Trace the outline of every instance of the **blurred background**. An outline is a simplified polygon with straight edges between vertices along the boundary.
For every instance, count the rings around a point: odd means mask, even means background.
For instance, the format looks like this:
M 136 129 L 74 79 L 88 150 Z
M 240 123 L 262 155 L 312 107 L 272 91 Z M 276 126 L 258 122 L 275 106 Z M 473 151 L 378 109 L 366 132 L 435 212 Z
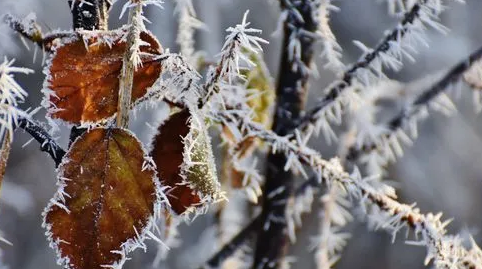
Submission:
M 444 212 L 445 218 L 454 218 L 449 232 L 471 231 L 478 243 L 482 245 L 482 216 L 480 212 L 482 201 L 482 119 L 474 113 L 470 89 L 464 88 L 460 99 L 455 100 L 459 112 L 449 118 L 432 112 L 430 119 L 420 124 L 420 136 L 411 147 L 406 148 L 404 157 L 389 168 L 388 178 L 396 183 L 401 200 L 408 203 L 416 202 L 423 212 Z M 49 247 L 41 227 L 41 213 L 56 190 L 56 175 L 53 161 L 40 150 L 36 142 L 24 145 L 31 137 L 17 130 L 0 198 L 0 229 L 13 246 L 0 243 L 3 256 L 0 268 L 23 269 L 61 268 L 55 264 L 55 255 Z M 406 60 L 401 72 L 389 74 L 392 79 L 408 82 L 450 67 L 482 45 L 482 0 L 467 0 L 465 5 L 450 1 L 444 1 L 448 6 L 442 17 L 442 23 L 450 29 L 447 35 L 428 29 L 428 47 L 419 46 L 415 64 Z M 262 36 L 271 42 L 264 47 L 266 61 L 272 74 L 276 77 L 280 51 L 280 36 L 273 36 L 280 14 L 277 0 L 193 0 L 199 17 L 207 26 L 208 30 L 196 33 L 197 49 L 205 51 L 208 59 L 214 59 L 224 42 L 225 29 L 241 21 L 244 11 L 249 9 L 252 26 L 263 30 Z M 390 236 L 382 231 L 376 232 L 369 231 L 363 222 L 355 222 L 346 229 L 353 234 L 337 268 L 423 268 L 425 249 L 404 244 L 402 234 L 393 245 Z M 369 46 L 375 46 L 385 31 L 394 28 L 398 19 L 388 15 L 386 1 L 366 0 L 338 0 L 333 3 L 341 9 L 331 15 L 332 28 L 344 51 L 344 63 L 350 63 L 357 59 L 361 53 L 351 41 L 358 40 Z M 157 268 L 194 268 L 216 249 L 216 244 L 212 244 L 213 213 L 197 218 L 193 224 L 180 226 L 182 245 L 169 253 L 169 258 Z M 18 75 L 17 79 L 30 94 L 25 107 L 36 107 L 40 105 L 43 76 L 40 55 L 33 61 L 34 45 L 28 44 L 29 49 L 3 24 L 0 28 L 0 57 L 17 58 L 16 65 L 35 69 L 35 75 Z M 10 13 L 22 17 L 34 11 L 44 31 L 56 29 L 71 29 L 71 18 L 67 1 L 13 0 L 0 0 L 0 13 Z M 148 11 L 149 27 L 157 36 L 164 47 L 176 52 L 178 47 L 175 42 L 177 18 L 173 13 L 173 1 L 167 0 L 163 10 L 152 8 Z M 308 251 L 309 238 L 317 233 L 319 202 L 315 201 L 312 215 L 305 216 L 303 227 L 299 230 L 298 241 L 290 249 L 290 255 L 296 257 L 295 268 L 315 268 L 313 254 Z M 149 142 L 148 130 L 144 123 L 157 121 L 166 111 L 161 105 L 157 110 L 143 111 L 132 127 L 144 142 Z M 335 78 L 331 72 L 323 70 L 321 58 L 317 57 L 320 75 L 311 81 L 311 101 L 319 97 L 323 88 Z M 137 250 L 125 268 L 150 268 L 157 249 L 151 245 L 146 254 Z M 334 156 L 337 150 L 336 145 L 328 146 L 321 137 L 311 141 L 328 158 Z M 118 19 L 123 1 L 118 1 L 111 13 L 110 28 L 118 27 L 123 21 Z M 59 134 L 59 142 L 66 147 L 69 129 L 64 126 Z M 44 110 L 35 117 L 42 121 Z

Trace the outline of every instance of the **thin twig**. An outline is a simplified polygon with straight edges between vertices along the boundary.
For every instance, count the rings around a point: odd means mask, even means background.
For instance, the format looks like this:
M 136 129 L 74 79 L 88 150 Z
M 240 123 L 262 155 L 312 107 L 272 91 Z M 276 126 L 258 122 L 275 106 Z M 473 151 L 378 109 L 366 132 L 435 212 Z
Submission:
M 216 253 L 206 262 L 207 268 L 215 268 L 219 267 L 222 262 L 228 258 L 253 235 L 260 225 L 262 220 L 261 215 L 259 215 L 255 218 L 243 229 L 227 243 Z
M 455 66 L 444 76 L 432 86 L 428 89 L 422 92 L 407 108 L 403 110 L 389 121 L 387 125 L 389 131 L 388 133 L 384 133 L 382 139 L 387 138 L 404 128 L 406 124 L 421 108 L 426 106 L 431 102 L 451 85 L 461 79 L 466 71 L 470 69 L 472 65 L 482 58 L 482 47 L 481 47 Z M 380 150 L 381 144 L 379 143 L 368 143 L 357 147 L 355 145 L 349 148 L 348 153 L 346 158 L 351 161 L 357 161 L 360 157 L 376 150 Z
M 40 25 L 36 21 L 34 17 L 28 17 L 21 19 L 9 14 L 7 14 L 4 19 L 11 29 L 20 35 L 20 36 L 29 40 L 46 52 L 53 52 L 51 51 L 54 40 L 73 36 L 76 33 L 62 32 L 56 32 L 47 34 L 43 34 Z
M 43 34 L 41 28 L 37 23 L 34 18 L 35 17 L 30 18 L 20 19 L 9 14 L 4 17 L 5 22 L 15 31 L 23 37 L 29 39 L 41 48 L 44 46 Z
M 47 153 L 51 156 L 55 163 L 56 167 L 58 167 L 62 161 L 63 157 L 66 153 L 42 126 L 33 120 L 25 118 L 19 118 L 17 127 L 24 129 L 28 133 L 37 141 L 39 142 L 41 151 L 43 151 Z
M 314 124 L 319 120 L 321 111 L 328 107 L 338 100 L 342 93 L 351 86 L 359 70 L 369 68 L 373 62 L 392 49 L 392 43 L 400 41 L 406 34 L 414 23 L 418 20 L 420 20 L 420 15 L 423 5 L 427 5 L 430 0 L 419 0 L 408 12 L 407 11 L 398 26 L 383 38 L 372 52 L 366 54 L 355 63 L 342 75 L 342 79 L 332 85 L 328 88 L 327 93 L 320 102 L 319 102 L 298 121 L 296 127 L 304 131 L 309 125 Z
M 248 240 L 257 230 L 261 224 L 262 218 L 261 214 L 256 217 L 245 227 L 235 236 L 227 243 L 217 252 L 205 263 L 208 268 L 215 268 L 220 266 L 222 262 L 228 258 Z M 305 181 L 296 189 L 295 194 L 298 197 L 303 196 L 309 187 L 316 187 L 320 186 L 316 176 L 312 176 L 310 179 Z
M 363 207 L 371 205 L 378 207 L 383 212 L 376 217 L 378 227 L 390 231 L 394 236 L 403 227 L 412 228 L 421 240 L 412 243 L 425 246 L 428 252 L 426 261 L 434 260 L 434 264 L 440 268 L 450 268 L 445 266 L 456 262 L 459 268 L 476 268 L 482 254 L 476 245 L 470 250 L 465 249 L 457 237 L 446 235 L 445 227 L 449 223 L 440 221 L 441 215 L 423 214 L 413 205 L 399 203 L 394 189 L 387 186 L 372 186 L 370 180 L 364 180 L 357 172 L 351 175 L 346 172 L 338 159 L 324 160 L 317 151 L 302 145 L 298 142 L 288 141 L 285 137 L 281 137 L 268 130 L 263 130 L 255 124 L 246 122 L 242 125 L 251 133 L 258 132 L 256 136 L 268 143 L 278 150 L 290 156 L 295 156 L 299 162 L 310 166 L 314 171 L 319 182 L 324 182 L 329 186 L 337 183 L 347 192 L 349 196 L 359 201 Z M 306 183 L 301 186 L 307 190 L 311 183 Z
M 253 53 L 257 53 L 262 50 L 261 43 L 268 43 L 267 41 L 252 34 L 258 34 L 262 32 L 261 30 L 253 28 L 249 28 L 250 24 L 247 20 L 247 16 L 249 12 L 246 12 L 241 23 L 227 29 L 228 34 L 220 54 L 221 58 L 215 68 L 209 71 L 204 87 L 205 96 L 198 101 L 198 107 L 201 108 L 210 100 L 212 96 L 219 92 L 221 82 L 225 82 L 230 85 L 238 79 L 243 79 L 239 72 L 240 68 L 239 63 L 244 60 L 250 67 L 253 64 L 248 60 L 249 56 L 244 53 L 243 50 Z

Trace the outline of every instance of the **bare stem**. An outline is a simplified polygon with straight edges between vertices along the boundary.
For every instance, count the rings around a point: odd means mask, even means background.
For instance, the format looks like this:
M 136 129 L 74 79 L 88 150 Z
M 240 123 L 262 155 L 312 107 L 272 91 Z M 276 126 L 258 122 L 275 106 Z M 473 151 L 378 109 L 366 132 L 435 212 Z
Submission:
M 124 55 L 119 87 L 119 91 L 118 108 L 116 122 L 117 126 L 120 127 L 127 128 L 129 121 L 129 113 L 131 105 L 132 90 L 134 79 L 134 72 L 137 67 L 135 62 L 133 59 L 134 54 L 137 53 L 136 44 L 136 39 L 139 38 L 141 30 L 139 23 L 139 18 L 142 14 L 142 4 L 138 4 L 129 11 L 129 23 L 131 26 L 127 39 L 127 48 Z

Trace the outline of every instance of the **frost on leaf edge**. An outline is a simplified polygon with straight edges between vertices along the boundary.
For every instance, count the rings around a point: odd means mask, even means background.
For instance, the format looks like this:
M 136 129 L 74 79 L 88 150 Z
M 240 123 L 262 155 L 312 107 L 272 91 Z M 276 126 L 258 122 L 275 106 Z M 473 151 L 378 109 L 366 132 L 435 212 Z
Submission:
M 155 233 L 162 234 L 158 226 L 158 221 L 163 218 L 163 209 L 170 208 L 169 202 L 165 194 L 166 188 L 162 186 L 158 177 L 156 166 L 152 159 L 148 154 L 145 147 L 133 132 L 124 128 L 117 128 L 134 138 L 139 144 L 144 154 L 144 162 L 142 165 L 142 170 L 150 170 L 154 172 L 153 180 L 155 188 L 155 194 L 156 198 L 153 205 L 153 214 L 149 217 L 145 226 L 140 232 L 136 231 L 137 237 L 127 239 L 121 246 L 119 250 L 110 251 L 121 255 L 121 259 L 113 264 L 109 265 L 102 265 L 102 267 L 116 269 L 121 269 L 126 261 L 130 259 L 126 255 L 141 247 L 145 252 L 148 246 L 143 242 L 147 239 L 152 239 L 161 244 L 164 244 Z M 51 230 L 53 225 L 48 223 L 46 219 L 48 214 L 53 206 L 57 206 L 69 212 L 63 203 L 65 200 L 64 194 L 66 194 L 64 190 L 68 180 L 64 178 L 60 177 L 63 167 L 68 164 L 70 160 L 64 156 L 63 161 L 56 170 L 57 176 L 57 183 L 58 189 L 47 205 L 42 213 L 42 228 L 46 229 L 45 234 L 50 247 L 55 251 L 57 258 L 57 264 L 67 269 L 74 269 L 70 264 L 70 260 L 68 256 L 63 256 L 58 245 L 65 242 L 58 238 L 54 239 Z M 72 147 L 81 137 L 80 135 L 72 144 Z M 99 127 L 96 129 L 111 129 L 108 127 Z
M 42 72 L 45 76 L 42 86 L 43 97 L 41 101 L 41 105 L 47 112 L 46 117 L 54 130 L 58 130 L 57 123 L 61 123 L 67 126 L 76 126 L 88 129 L 108 124 L 116 118 L 117 112 L 116 112 L 111 116 L 98 121 L 82 121 L 78 124 L 58 118 L 52 117 L 52 114 L 60 110 L 50 101 L 52 97 L 54 98 L 58 98 L 55 93 L 51 88 L 50 82 L 52 77 L 50 70 L 53 61 L 56 57 L 58 48 L 61 48 L 67 44 L 79 41 L 81 37 L 84 44 L 88 49 L 88 40 L 93 37 L 99 38 L 98 42 L 91 45 L 106 44 L 110 47 L 113 43 L 113 40 L 118 40 L 126 42 L 129 31 L 128 25 L 114 30 L 96 30 L 60 31 L 51 33 L 52 36 L 58 35 L 61 37 L 54 39 L 51 49 L 51 53 L 47 58 Z M 132 102 L 133 109 L 145 103 L 151 99 L 147 98 L 145 99 L 142 97 L 147 97 L 152 94 L 159 85 L 160 76 L 153 84 L 152 86 L 147 88 L 145 94 L 137 100 Z M 146 29 L 142 31 L 153 38 L 161 50 L 161 55 L 165 54 L 164 53 L 162 46 L 156 36 L 150 31 Z

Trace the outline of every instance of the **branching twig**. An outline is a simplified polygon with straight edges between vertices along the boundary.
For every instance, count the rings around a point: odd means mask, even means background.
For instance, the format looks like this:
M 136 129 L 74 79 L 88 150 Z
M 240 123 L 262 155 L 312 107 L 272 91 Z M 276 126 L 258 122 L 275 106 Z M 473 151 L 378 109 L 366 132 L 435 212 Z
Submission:
M 375 142 L 357 146 L 355 145 L 349 148 L 347 159 L 351 161 L 356 161 L 362 156 L 366 155 L 378 150 L 388 150 L 389 145 L 385 144 L 390 142 L 392 137 L 396 137 L 398 132 L 402 130 L 408 124 L 411 126 L 416 126 L 417 117 L 416 116 L 420 110 L 430 105 L 431 102 L 451 85 L 461 79 L 466 71 L 469 70 L 472 65 L 482 58 L 482 47 L 481 47 L 451 69 L 450 71 L 432 86 L 428 89 L 424 91 L 410 104 L 403 110 L 389 121 L 387 125 L 387 132 L 383 133 L 379 140 L 386 142 L 378 143 L 373 143 Z
M 364 180 L 357 172 L 351 175 L 345 172 L 338 159 L 334 158 L 328 161 L 321 158 L 320 154 L 302 143 L 304 139 L 297 138 L 297 142 L 291 141 L 285 137 L 281 137 L 255 124 L 241 119 L 245 132 L 260 138 L 273 146 L 273 150 L 283 152 L 287 155 L 297 159 L 299 163 L 309 164 L 317 175 L 318 183 L 322 179 L 329 186 L 337 183 L 351 197 L 359 201 L 362 207 L 375 206 L 380 210 L 375 219 L 377 227 L 390 231 L 394 236 L 401 228 L 405 227 L 413 229 L 417 235 L 421 235 L 421 240 L 414 243 L 427 247 L 427 262 L 433 259 L 435 264 L 439 268 L 449 268 L 449 264 L 454 264 L 461 268 L 475 268 L 482 263 L 481 259 L 482 255 L 481 251 L 475 246 L 470 250 L 466 250 L 457 237 L 446 235 L 445 227 L 449 223 L 440 221 L 441 215 L 421 214 L 419 209 L 411 205 L 403 204 L 397 201 L 397 197 L 393 189 L 385 185 L 381 184 L 376 187 L 370 184 L 370 180 Z M 286 165 L 285 169 L 294 168 L 292 160 L 290 165 Z M 310 187 L 311 183 L 307 183 L 302 186 L 306 188 Z M 224 120 L 232 120 L 232 115 Z M 220 114 L 219 118 L 225 117 Z M 287 162 L 291 162 L 289 157 Z
M 248 240 L 257 230 L 262 223 L 261 215 L 258 215 L 244 228 L 235 236 L 227 243 L 206 262 L 206 265 L 210 268 L 215 268 L 219 266 L 222 262 L 228 258 Z M 299 197 L 303 196 L 310 187 L 316 187 L 320 186 L 316 176 L 312 176 L 309 180 L 307 180 L 296 189 L 295 193 L 295 197 Z
M 403 50 L 401 41 L 406 35 L 412 31 L 417 23 L 425 23 L 433 27 L 443 30 L 444 28 L 434 20 L 440 11 L 438 3 L 441 0 L 419 0 L 410 10 L 406 12 L 402 20 L 397 27 L 384 37 L 380 43 L 373 50 L 365 48 L 367 52 L 343 74 L 341 80 L 334 83 L 327 89 L 327 93 L 320 101 L 297 122 L 297 128 L 304 130 L 310 125 L 316 125 L 320 118 L 325 117 L 323 112 L 334 106 L 339 100 L 343 92 L 351 87 L 356 77 L 361 75 L 360 71 L 364 70 L 364 76 L 374 71 L 376 76 L 383 76 L 382 69 L 383 64 L 387 65 L 397 70 L 401 66 L 400 60 L 403 56 L 411 58 L 407 51 Z M 338 119 L 341 115 L 335 115 Z M 341 113 L 336 110 L 335 114 Z

